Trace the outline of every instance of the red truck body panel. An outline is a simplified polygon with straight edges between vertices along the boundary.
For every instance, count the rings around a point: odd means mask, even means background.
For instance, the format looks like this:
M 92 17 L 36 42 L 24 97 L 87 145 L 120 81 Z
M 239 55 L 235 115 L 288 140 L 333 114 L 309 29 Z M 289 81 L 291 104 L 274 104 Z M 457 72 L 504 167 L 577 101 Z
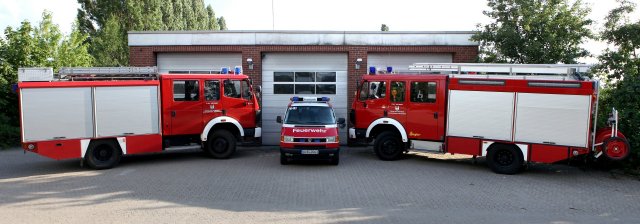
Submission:
M 492 78 L 486 78 L 482 75 L 458 77 L 439 74 L 393 74 L 391 75 L 365 75 L 360 83 L 352 108 L 354 116 L 353 128 L 364 135 L 365 131 L 367 136 L 375 131 L 371 128 L 378 124 L 374 121 L 384 118 L 389 118 L 398 122 L 396 125 L 403 136 L 407 136 L 407 143 L 414 141 L 443 142 L 441 152 L 456 154 L 463 154 L 477 156 L 484 156 L 486 152 L 486 144 L 498 143 L 516 145 L 523 148 L 524 156 L 526 161 L 549 163 L 560 161 L 579 155 L 588 154 L 591 143 L 592 112 L 588 116 L 589 123 L 584 130 L 588 143 L 582 147 L 558 144 L 546 144 L 516 140 L 516 117 L 504 119 L 512 119 L 510 140 L 486 138 L 482 136 L 465 136 L 447 135 L 449 117 L 451 112 L 449 107 L 451 91 L 463 91 L 468 93 L 497 92 L 513 94 L 513 102 L 518 102 L 517 94 L 526 94 L 558 96 L 564 95 L 581 96 L 586 96 L 590 99 L 589 110 L 595 112 L 595 103 L 597 99 L 597 88 L 595 81 L 543 80 L 534 79 Z M 404 99 L 393 97 L 394 91 L 404 92 Z M 517 104 L 513 103 L 512 109 L 515 114 Z M 429 96 L 422 96 L 427 88 Z M 380 90 L 383 81 L 385 91 Z M 375 94 L 385 92 L 383 96 Z M 428 97 L 426 103 L 423 97 Z M 356 134 L 349 134 L 353 138 Z M 435 90 L 430 89 L 435 86 Z

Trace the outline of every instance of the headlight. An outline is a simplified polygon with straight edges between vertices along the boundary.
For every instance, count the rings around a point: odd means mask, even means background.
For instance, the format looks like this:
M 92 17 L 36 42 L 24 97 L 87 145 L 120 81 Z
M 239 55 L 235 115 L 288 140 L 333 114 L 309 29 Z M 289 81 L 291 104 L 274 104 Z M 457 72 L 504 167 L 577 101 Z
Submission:
M 326 142 L 337 142 L 339 141 L 339 137 L 337 136 L 330 136 L 332 137 L 327 137 L 326 140 Z
M 286 142 L 294 142 L 294 140 L 293 136 L 283 136 L 283 141 Z

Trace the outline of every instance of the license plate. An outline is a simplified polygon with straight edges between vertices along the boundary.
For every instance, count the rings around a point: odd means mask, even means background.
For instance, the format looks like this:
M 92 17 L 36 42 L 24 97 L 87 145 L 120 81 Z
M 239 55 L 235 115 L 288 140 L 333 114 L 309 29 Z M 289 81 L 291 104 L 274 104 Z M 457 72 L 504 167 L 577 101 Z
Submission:
M 306 155 L 315 155 L 319 154 L 319 150 L 301 150 L 301 154 Z

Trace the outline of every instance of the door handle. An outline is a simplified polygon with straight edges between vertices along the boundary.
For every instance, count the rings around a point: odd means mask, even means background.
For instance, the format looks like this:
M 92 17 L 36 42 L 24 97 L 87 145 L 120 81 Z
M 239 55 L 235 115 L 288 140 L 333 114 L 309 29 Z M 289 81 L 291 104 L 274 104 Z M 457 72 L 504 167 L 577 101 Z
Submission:
M 247 101 L 244 101 L 243 104 L 243 106 L 247 106 L 248 102 L 247 104 Z
M 362 103 L 364 108 L 367 108 L 367 104 L 368 103 L 364 102 Z
M 176 112 L 175 111 L 171 111 L 171 116 L 174 117 L 176 116 Z
M 435 112 L 434 115 L 434 119 L 438 119 L 438 112 Z

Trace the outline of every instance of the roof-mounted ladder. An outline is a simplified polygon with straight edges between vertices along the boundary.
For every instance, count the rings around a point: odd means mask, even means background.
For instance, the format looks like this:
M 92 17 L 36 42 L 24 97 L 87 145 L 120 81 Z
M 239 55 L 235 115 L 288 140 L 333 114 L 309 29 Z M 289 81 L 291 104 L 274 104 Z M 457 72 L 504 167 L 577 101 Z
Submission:
M 579 75 L 588 72 L 592 66 L 584 64 L 502 64 L 480 63 L 415 63 L 408 68 L 412 71 L 433 72 L 442 72 L 450 74 L 455 77 L 479 77 L 486 76 L 486 78 L 533 79 L 557 79 L 565 80 L 569 79 L 580 80 L 584 79 Z
M 77 80 L 122 80 L 153 79 L 157 79 L 159 73 L 157 67 L 152 67 L 65 67 L 60 69 L 58 74 L 59 74 L 60 79 Z

